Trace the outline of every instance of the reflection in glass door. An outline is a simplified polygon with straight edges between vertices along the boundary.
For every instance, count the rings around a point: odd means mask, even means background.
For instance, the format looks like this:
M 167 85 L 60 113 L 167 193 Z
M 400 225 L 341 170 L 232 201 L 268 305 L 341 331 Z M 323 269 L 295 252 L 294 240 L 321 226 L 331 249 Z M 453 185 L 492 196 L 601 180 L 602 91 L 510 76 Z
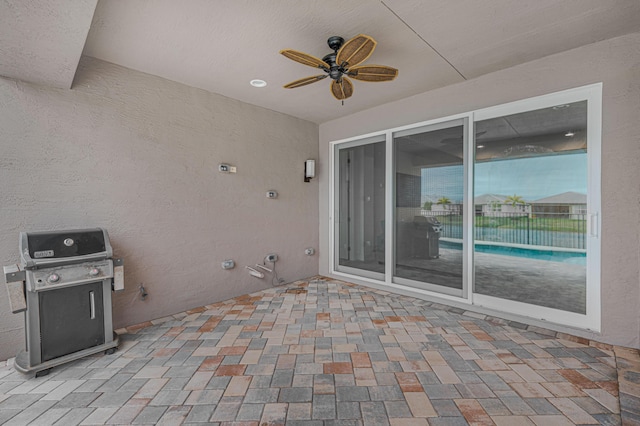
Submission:
M 336 270 L 384 280 L 385 264 L 385 148 L 384 135 L 366 143 L 360 142 L 360 145 L 343 147 L 337 151 L 336 200 L 337 207 L 336 216 Z
M 476 122 L 474 203 L 475 207 L 475 293 L 580 314 L 586 314 L 587 214 L 587 101 L 581 101 Z
M 464 197 L 464 172 L 465 120 L 457 120 L 393 133 L 395 168 L 395 258 L 394 281 L 401 284 L 458 296 L 462 296 L 463 282 L 463 227 Z

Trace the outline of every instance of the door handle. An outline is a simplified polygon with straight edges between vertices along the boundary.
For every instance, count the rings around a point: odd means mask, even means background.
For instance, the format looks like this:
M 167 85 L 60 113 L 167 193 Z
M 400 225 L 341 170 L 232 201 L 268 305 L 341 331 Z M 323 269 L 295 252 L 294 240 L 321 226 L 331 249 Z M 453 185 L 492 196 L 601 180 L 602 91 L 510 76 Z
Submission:
M 90 319 L 95 319 L 95 298 L 94 291 L 90 291 L 89 293 L 90 301 Z
M 598 214 L 596 213 L 594 214 L 588 214 L 587 217 L 587 230 L 588 236 L 593 237 L 598 237 L 598 231 L 599 233 L 598 224 Z

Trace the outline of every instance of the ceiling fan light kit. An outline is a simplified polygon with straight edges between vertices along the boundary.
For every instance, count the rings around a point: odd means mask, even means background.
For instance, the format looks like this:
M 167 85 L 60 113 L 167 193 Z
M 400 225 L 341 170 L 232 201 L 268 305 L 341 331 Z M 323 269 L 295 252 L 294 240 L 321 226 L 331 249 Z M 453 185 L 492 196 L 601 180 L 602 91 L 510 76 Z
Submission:
M 321 59 L 308 54 L 291 49 L 280 50 L 281 54 L 290 59 L 308 66 L 321 69 L 325 74 L 307 77 L 288 83 L 283 87 L 290 89 L 304 86 L 329 77 L 333 80 L 330 87 L 331 92 L 336 99 L 343 100 L 353 96 L 353 84 L 348 77 L 365 82 L 380 82 L 394 80 L 398 73 L 398 69 L 381 65 L 359 65 L 370 57 L 377 44 L 373 38 L 364 34 L 360 34 L 345 42 L 343 38 L 338 36 L 332 36 L 326 42 L 334 52 L 326 55 Z

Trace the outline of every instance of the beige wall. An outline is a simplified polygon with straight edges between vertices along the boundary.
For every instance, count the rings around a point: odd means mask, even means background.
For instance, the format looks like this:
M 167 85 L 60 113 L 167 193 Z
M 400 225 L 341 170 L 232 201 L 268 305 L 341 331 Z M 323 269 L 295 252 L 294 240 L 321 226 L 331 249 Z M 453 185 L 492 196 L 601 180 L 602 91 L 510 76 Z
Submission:
M 320 164 L 328 164 L 329 141 L 341 139 L 463 112 L 603 81 L 602 188 L 602 263 L 601 267 L 602 295 L 602 333 L 598 335 L 551 326 L 553 328 L 587 336 L 601 341 L 640 348 L 640 234 L 640 62 L 640 33 L 626 36 L 582 47 L 441 89 L 431 91 L 322 124 L 320 128 Z M 320 274 L 328 274 L 328 176 L 324 175 L 320 184 Z
M 318 247 L 318 179 L 303 183 L 303 161 L 309 158 L 318 158 L 318 125 L 299 119 L 90 58 L 83 58 L 72 90 L 51 89 L 0 78 L 0 266 L 19 261 L 17 242 L 21 230 L 46 230 L 101 226 L 108 230 L 116 256 L 125 258 L 125 292 L 115 295 L 113 313 L 116 328 L 134 324 L 269 287 L 270 279 L 260 280 L 249 276 L 243 266 L 261 262 L 267 253 L 278 253 L 277 273 L 288 282 L 317 274 L 317 256 L 304 256 L 305 247 Z M 0 290 L 0 361 L 13 356 L 24 343 L 23 316 L 10 314 L 6 290 Z M 237 174 L 219 174 L 216 166 L 223 161 L 239 167 Z M 237 267 L 224 272 L 219 265 L 223 259 L 235 259 Z M 138 284 L 143 283 L 150 294 L 146 301 L 139 300 Z M 276 189 L 280 195 L 275 201 L 265 198 L 268 189 Z

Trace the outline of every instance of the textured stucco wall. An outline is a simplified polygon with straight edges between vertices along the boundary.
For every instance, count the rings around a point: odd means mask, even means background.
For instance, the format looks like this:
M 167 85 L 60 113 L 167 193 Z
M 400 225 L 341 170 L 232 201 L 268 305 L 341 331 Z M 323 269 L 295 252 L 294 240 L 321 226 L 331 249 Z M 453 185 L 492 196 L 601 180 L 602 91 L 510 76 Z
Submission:
M 0 58 L 0 76 L 17 79 L 37 84 L 66 89 L 70 88 L 87 38 L 98 0 L 81 0 L 14 1 L 9 0 L 0 2 Z
M 634 347 L 640 347 L 640 210 L 640 119 L 640 33 L 629 35 L 585 46 L 444 88 L 428 92 L 325 123 L 320 125 L 320 164 L 328 164 L 329 142 L 375 131 L 409 124 L 603 81 L 602 166 L 602 262 L 601 267 L 602 333 L 598 335 L 566 329 L 570 333 L 584 335 L 601 341 Z M 328 176 L 323 176 L 320 185 L 320 274 L 328 274 Z
M 17 243 L 20 230 L 45 230 L 100 226 L 108 229 L 116 256 L 125 258 L 125 292 L 113 295 L 115 328 L 138 323 L 269 287 L 270 279 L 260 280 L 249 276 L 243 266 L 261 262 L 267 253 L 278 253 L 277 271 L 287 282 L 317 274 L 317 256 L 304 256 L 305 247 L 318 248 L 318 179 L 303 183 L 303 160 L 318 157 L 318 125 L 190 87 L 86 57 L 81 62 L 72 90 L 57 90 L 0 78 L 0 265 L 18 262 Z M 23 343 L 23 317 L 10 313 L 5 289 L 0 290 L 0 359 L 12 357 Z M 238 174 L 220 174 L 216 165 L 223 162 L 237 166 Z M 220 268 L 222 259 L 235 259 L 236 269 L 225 271 Z M 138 286 L 143 282 L 150 296 L 144 302 L 139 299 Z M 280 192 L 276 200 L 267 199 L 264 193 L 271 188 Z

